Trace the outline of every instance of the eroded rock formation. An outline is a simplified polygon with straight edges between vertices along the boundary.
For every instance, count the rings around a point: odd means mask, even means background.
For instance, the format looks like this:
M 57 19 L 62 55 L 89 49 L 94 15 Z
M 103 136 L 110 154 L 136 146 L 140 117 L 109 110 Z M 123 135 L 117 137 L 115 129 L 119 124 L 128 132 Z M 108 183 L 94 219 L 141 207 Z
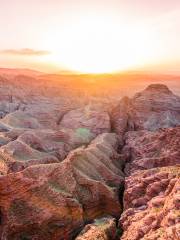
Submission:
M 115 217 L 120 216 L 121 208 L 118 197 L 118 190 L 120 185 L 123 184 L 123 174 L 121 170 L 121 162 L 119 162 L 118 155 L 116 151 L 117 147 L 117 138 L 115 134 L 109 133 L 98 136 L 87 148 L 82 147 L 71 152 L 68 156 L 62 163 L 46 164 L 36 165 L 28 168 L 21 172 L 13 173 L 0 177 L 0 202 L 2 217 L 1 231 L 2 239 L 12 239 L 16 240 L 23 239 L 59 239 L 71 239 L 77 231 L 87 222 L 104 215 L 111 215 Z
M 124 240 L 152 240 L 156 239 L 165 240 L 163 239 L 172 240 L 178 240 L 180 236 L 180 211 L 179 213 L 180 205 L 180 165 L 178 166 L 156 168 L 144 171 L 139 171 L 126 178 L 125 186 L 124 203 L 124 211 L 122 215 L 120 220 L 120 224 L 124 231 L 124 233 L 121 239 Z
M 115 219 L 114 219 L 111 217 L 107 217 L 105 218 L 95 219 L 95 221 L 91 224 L 86 225 L 82 232 L 79 235 L 75 240 L 98 240 L 96 239 L 103 240 L 115 240 L 117 235 L 116 234 L 116 224 Z
M 159 239 L 176 240 L 180 238 L 179 194 L 180 162 L 180 98 L 172 93 L 166 86 L 159 84 L 153 84 L 131 98 L 125 97 L 119 102 L 113 99 L 99 102 L 101 98 L 89 98 L 76 88 L 72 92 L 63 81 L 64 90 L 59 93 L 59 89 L 45 84 L 40 81 L 30 87 L 32 79 L 21 77 L 11 78 L 0 87 L 0 213 L 0 239 L 5 240 L 69 240 L 73 239 L 82 240 L 93 240 L 97 239 L 106 240 L 118 239 L 123 229 L 122 240 L 152 240 Z M 122 206 L 124 210 L 121 216 Z M 27 87 L 24 92 L 25 83 Z M 119 219 L 119 230 L 117 225 Z
M 154 106 L 155 112 L 149 111 L 149 105 L 147 97 L 147 108 L 145 108 L 144 99 L 137 109 L 136 100 L 134 105 L 136 113 L 134 119 L 132 114 L 128 115 L 128 121 L 134 122 L 134 131 L 129 131 L 125 134 L 124 141 L 124 146 L 121 152 L 125 161 L 125 173 L 127 176 L 125 179 L 125 188 L 123 200 L 124 210 L 119 222 L 120 226 L 123 230 L 122 240 L 153 240 L 157 239 L 162 240 L 175 240 L 180 239 L 180 166 L 180 136 L 179 117 L 179 98 L 174 96 L 166 87 L 152 85 L 145 90 L 145 93 L 136 96 L 138 98 L 145 94 L 151 97 L 150 101 Z M 160 93 L 165 99 L 165 103 L 163 98 L 157 101 L 159 87 Z M 170 114 L 168 118 L 164 118 L 167 113 Z M 153 120 L 157 118 L 157 123 Z M 163 129 L 159 126 L 166 127 Z M 170 101 L 169 96 L 172 98 Z M 142 107 L 144 104 L 144 110 Z M 161 118 L 159 114 L 162 114 Z
M 180 163 L 180 127 L 173 128 L 168 128 L 159 130 L 154 132 L 146 131 L 131 131 L 126 134 L 125 139 L 125 146 L 122 151 L 125 161 L 126 159 L 126 164 L 125 171 L 128 175 L 138 170 L 142 170 L 159 167 L 168 166 L 172 166 Z
M 143 91 L 136 94 L 133 98 L 129 98 L 125 97 L 120 102 L 112 111 L 112 121 L 114 130 L 117 134 L 121 134 L 126 131 L 133 130 L 147 130 L 154 131 L 160 128 L 164 128 L 173 127 L 180 125 L 180 97 L 175 95 L 165 86 L 161 84 L 152 84 Z
M 88 106 L 84 109 L 79 109 L 71 111 L 65 114 L 60 124 L 56 124 L 56 119 L 57 117 L 55 113 L 50 113 L 47 108 L 45 113 L 45 109 L 40 110 L 36 107 L 29 112 L 29 110 L 25 111 L 16 111 L 5 116 L 0 122 L 2 131 L 1 134 L 1 146 L 0 151 L 1 161 L 0 170 L 1 174 L 6 174 L 7 172 L 18 171 L 22 170 L 30 165 L 52 163 L 62 161 L 70 151 L 78 147 L 89 143 L 98 135 L 110 131 L 110 122 L 108 113 L 100 109 L 92 110 Z M 54 125 L 49 123 L 50 122 L 54 123 Z

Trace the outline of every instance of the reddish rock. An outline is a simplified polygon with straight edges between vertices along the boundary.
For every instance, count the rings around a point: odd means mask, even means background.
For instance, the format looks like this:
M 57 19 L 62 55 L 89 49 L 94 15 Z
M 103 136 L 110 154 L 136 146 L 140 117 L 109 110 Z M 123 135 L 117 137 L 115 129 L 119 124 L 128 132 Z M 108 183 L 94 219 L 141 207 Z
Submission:
M 110 132 L 111 129 L 109 116 L 108 116 L 107 112 L 101 110 L 96 108 L 95 106 L 87 105 L 86 107 L 82 109 L 78 109 L 70 111 L 66 114 L 64 116 L 60 123 L 60 126 L 64 128 L 68 128 L 77 131 L 78 129 L 86 131 L 96 135 L 100 134 L 104 132 Z
M 126 161 L 125 173 L 129 174 L 137 170 L 143 170 L 158 167 L 168 166 L 172 166 L 180 163 L 180 127 L 174 127 L 176 128 L 162 129 L 156 132 L 144 131 L 131 131 L 126 134 L 125 139 L 125 146 L 122 151 L 123 155 Z
M 119 203 L 118 194 L 119 187 L 123 182 L 123 174 L 121 170 L 121 163 L 117 151 L 117 138 L 115 134 L 102 134 L 95 139 L 87 148 L 82 147 L 71 152 L 63 162 L 59 163 L 35 165 L 27 168 L 23 171 L 6 175 L 0 177 L 0 198 L 1 220 L 0 231 L 2 240 L 18 240 L 23 239 L 52 240 L 60 240 L 71 239 L 82 226 L 87 222 L 104 215 L 111 215 L 115 217 L 119 216 L 121 211 L 121 207 Z
M 88 144 L 99 134 L 110 131 L 110 121 L 107 112 L 93 107 L 89 108 L 79 109 L 71 111 L 64 115 L 64 117 L 58 124 L 57 117 L 57 113 L 56 104 L 54 107 L 50 105 L 50 109 L 47 109 L 47 105 L 42 111 L 39 106 L 33 106 L 30 110 L 30 106 L 24 111 L 19 110 L 5 116 L 1 121 L 1 130 L 6 129 L 0 134 L 2 135 L 1 139 L 0 155 L 2 158 L 2 163 L 0 166 L 0 171 L 2 175 L 13 171 L 20 171 L 31 165 L 39 164 L 54 163 L 62 161 L 70 151 L 85 144 Z M 42 103 L 39 104 L 42 108 Z
M 0 148 L 0 156 L 2 156 L 2 161 L 7 165 L 7 169 L 8 173 L 14 171 L 18 171 L 22 170 L 26 167 L 37 164 L 53 163 L 62 161 L 66 157 L 69 152 L 75 148 L 85 144 L 89 143 L 92 138 L 92 136 L 86 139 L 86 141 L 77 136 L 70 130 L 67 129 L 63 130 L 64 129 L 56 131 L 50 130 L 33 130 L 18 132 L 16 136 L 16 131 L 12 131 L 4 134 L 4 136 L 11 138 L 15 137 L 16 140 L 12 141 L 11 140 L 5 145 Z M 5 160 L 3 156 L 6 156 Z M 18 138 L 18 134 L 20 135 Z
M 86 225 L 82 231 L 75 240 L 111 240 L 115 240 L 116 236 L 116 223 L 114 218 L 110 217 L 104 217 L 106 218 L 97 219 L 91 224 Z
M 97 90 L 96 95 L 87 97 L 85 92 L 76 84 L 70 88 L 68 84 L 73 82 L 69 79 L 65 79 L 60 82 L 58 78 L 52 82 L 47 79 L 35 81 L 31 78 L 20 76 L 14 78 L 0 79 L 1 84 L 0 89 L 0 164 L 0 189 L 0 239 L 5 240 L 67 240 L 74 239 L 82 228 L 86 226 L 77 239 L 104 239 L 109 240 L 114 238 L 115 224 L 113 218 L 119 218 L 121 211 L 119 200 L 122 196 L 123 182 L 122 164 L 126 163 L 125 172 L 130 176 L 126 178 L 124 201 L 124 212 L 119 223 L 124 231 L 122 240 L 132 240 L 179 239 L 179 150 L 180 130 L 178 126 L 180 122 L 180 97 L 176 96 L 164 85 L 154 84 L 132 98 L 124 97 L 112 111 L 110 120 L 108 112 L 115 103 L 116 96 L 108 98 L 105 94 L 102 100 Z M 108 134 L 111 130 L 115 131 L 118 135 Z M 121 155 L 117 153 L 124 144 Z M 112 218 L 106 218 L 109 214 Z M 100 219 L 93 222 L 96 218 Z
M 159 84 L 153 84 L 149 86 L 142 92 L 136 94 L 133 98 L 125 98 L 120 101 L 119 105 L 115 107 L 112 111 L 112 122 L 115 132 L 120 135 L 126 131 L 124 130 L 147 130 L 154 131 L 160 128 L 164 128 L 173 127 L 180 125 L 180 97 L 173 94 L 165 85 Z
M 121 101 L 119 105 L 113 110 L 112 121 L 115 130 L 124 141 L 124 146 L 121 152 L 121 156 L 125 161 L 125 172 L 128 176 L 125 180 L 125 189 L 123 201 L 124 211 L 120 219 L 119 224 L 123 231 L 122 240 L 153 240 L 157 239 L 162 240 L 176 240 L 180 239 L 180 217 L 179 213 L 180 175 L 180 110 L 180 98 L 176 96 L 164 85 L 150 85 L 150 86 L 142 92 L 137 94 L 131 99 L 125 99 Z
M 157 239 L 162 240 L 166 239 L 171 240 L 176 240 L 180 239 L 180 211 L 179 213 L 180 205 L 180 165 L 173 167 L 165 167 L 142 171 L 137 172 L 126 178 L 125 184 L 124 205 L 124 211 L 120 219 L 120 224 L 124 232 L 121 238 L 123 240 L 153 240 Z

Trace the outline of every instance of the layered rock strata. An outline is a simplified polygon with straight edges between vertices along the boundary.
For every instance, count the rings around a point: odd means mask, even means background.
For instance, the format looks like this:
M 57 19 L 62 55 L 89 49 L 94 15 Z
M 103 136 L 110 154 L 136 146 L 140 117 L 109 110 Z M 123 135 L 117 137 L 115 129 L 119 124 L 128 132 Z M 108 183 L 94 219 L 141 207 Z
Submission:
M 27 168 L 23 171 L 6 175 L 0 177 L 0 196 L 1 222 L 0 231 L 2 240 L 20 240 L 24 239 L 51 240 L 71 239 L 80 228 L 86 223 L 104 215 L 110 215 L 116 217 L 120 216 L 121 208 L 118 197 L 118 192 L 119 186 L 123 184 L 123 174 L 121 170 L 121 163 L 118 155 L 116 151 L 118 144 L 116 135 L 107 133 L 98 136 L 87 148 L 82 147 L 72 151 L 64 161 L 60 163 L 35 165 Z

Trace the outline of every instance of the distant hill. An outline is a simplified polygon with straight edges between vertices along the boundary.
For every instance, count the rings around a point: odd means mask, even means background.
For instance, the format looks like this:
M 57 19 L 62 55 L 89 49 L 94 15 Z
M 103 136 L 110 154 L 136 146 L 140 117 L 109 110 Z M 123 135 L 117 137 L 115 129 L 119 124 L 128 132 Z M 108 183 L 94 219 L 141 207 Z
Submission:
M 165 74 L 143 71 L 129 71 L 118 73 L 110 74 L 81 74 L 60 72 L 58 73 L 49 73 L 49 74 L 42 72 L 30 69 L 16 68 L 18 69 L 4 68 L 0 68 L 0 76 L 4 77 L 14 82 L 21 82 L 21 84 L 27 84 L 28 81 L 31 86 L 34 82 L 36 86 L 38 83 L 40 89 L 44 86 L 57 89 L 68 89 L 74 92 L 80 91 L 88 95 L 120 96 L 121 97 L 126 95 L 131 96 L 136 92 L 144 89 L 148 85 L 154 83 L 159 83 L 167 85 L 176 94 L 180 95 L 180 76 L 176 75 Z M 29 79 L 29 77 L 36 80 Z
M 43 74 L 42 72 L 30 69 L 22 68 L 0 68 L 0 75 L 14 75 L 12 76 L 21 75 L 31 76 L 33 77 L 38 76 Z

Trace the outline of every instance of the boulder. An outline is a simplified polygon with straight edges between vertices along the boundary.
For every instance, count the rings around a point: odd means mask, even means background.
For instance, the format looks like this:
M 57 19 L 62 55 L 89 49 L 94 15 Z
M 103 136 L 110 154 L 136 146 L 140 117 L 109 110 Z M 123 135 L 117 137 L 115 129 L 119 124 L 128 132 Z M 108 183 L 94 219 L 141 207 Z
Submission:
M 110 217 L 103 217 L 105 218 L 95 219 L 93 223 L 91 224 L 86 225 L 80 234 L 74 239 L 77 240 L 98 240 L 96 239 L 103 240 L 115 240 L 116 238 L 116 222 L 114 218 Z

